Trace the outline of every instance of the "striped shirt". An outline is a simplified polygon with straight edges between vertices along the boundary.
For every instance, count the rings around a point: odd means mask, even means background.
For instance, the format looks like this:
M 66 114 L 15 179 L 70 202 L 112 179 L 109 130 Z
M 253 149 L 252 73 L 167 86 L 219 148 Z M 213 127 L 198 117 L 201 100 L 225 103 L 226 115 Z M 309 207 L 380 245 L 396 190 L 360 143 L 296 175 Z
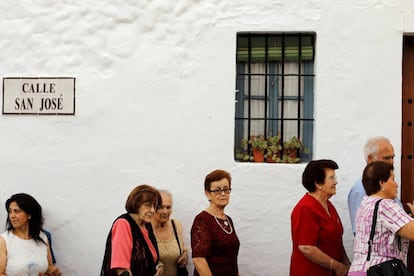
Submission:
M 413 219 L 392 199 L 383 199 L 379 205 L 376 225 L 371 252 L 371 257 L 370 264 L 366 264 L 368 248 L 368 242 L 370 234 L 375 204 L 380 198 L 373 196 L 364 196 L 356 216 L 356 232 L 354 242 L 354 256 L 350 271 L 366 271 L 370 266 L 395 258 L 401 259 L 406 263 L 409 241 L 401 237 L 401 252 L 398 247 L 396 232 Z

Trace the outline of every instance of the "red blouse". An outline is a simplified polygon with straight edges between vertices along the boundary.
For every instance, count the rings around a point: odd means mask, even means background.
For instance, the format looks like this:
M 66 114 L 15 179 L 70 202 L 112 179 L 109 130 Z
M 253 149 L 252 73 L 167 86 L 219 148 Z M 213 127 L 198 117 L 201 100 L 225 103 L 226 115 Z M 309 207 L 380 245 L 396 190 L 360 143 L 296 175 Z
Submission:
M 319 201 L 309 194 L 305 194 L 294 208 L 291 214 L 291 231 L 293 247 L 293 251 L 291 256 L 290 271 L 290 276 L 303 276 L 316 275 L 320 276 L 329 275 L 335 275 L 334 271 L 331 272 L 327 269 L 313 262 L 304 256 L 298 249 L 298 245 L 311 245 L 315 246 L 328 255 L 338 261 L 342 261 L 344 257 L 344 253 L 342 237 L 343 233 L 343 227 L 337 211 L 328 199 L 328 208 L 331 216 L 329 216 Z

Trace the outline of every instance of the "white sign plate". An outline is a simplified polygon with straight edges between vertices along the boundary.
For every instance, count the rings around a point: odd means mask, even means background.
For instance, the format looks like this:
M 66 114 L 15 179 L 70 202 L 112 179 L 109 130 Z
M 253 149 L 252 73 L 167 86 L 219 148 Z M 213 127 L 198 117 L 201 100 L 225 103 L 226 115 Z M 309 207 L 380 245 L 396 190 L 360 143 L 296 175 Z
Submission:
M 67 77 L 56 77 L 36 78 L 32 77 L 26 78 L 21 78 L 16 77 L 12 78 L 3 78 L 3 105 L 2 114 L 26 114 L 49 115 L 75 115 L 75 78 Z

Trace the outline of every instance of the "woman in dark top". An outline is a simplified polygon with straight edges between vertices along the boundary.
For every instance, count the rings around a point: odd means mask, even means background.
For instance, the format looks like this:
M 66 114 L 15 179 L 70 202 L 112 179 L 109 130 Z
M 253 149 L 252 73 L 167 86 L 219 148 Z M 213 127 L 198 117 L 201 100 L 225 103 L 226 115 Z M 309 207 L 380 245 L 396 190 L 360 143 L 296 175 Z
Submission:
M 160 276 L 163 272 L 163 266 L 159 261 L 157 244 L 150 223 L 157 208 L 162 203 L 160 193 L 154 188 L 148 185 L 140 185 L 133 189 L 129 195 L 125 205 L 127 212 L 116 219 L 113 224 L 107 238 L 104 259 L 100 276 L 115 276 L 119 275 L 124 276 Z
M 232 219 L 224 213 L 224 208 L 228 205 L 231 189 L 231 177 L 229 173 L 223 170 L 215 170 L 206 176 L 204 185 L 205 193 L 210 203 L 209 207 L 196 216 L 193 223 L 191 231 L 191 236 L 192 256 L 195 267 L 194 276 L 202 275 L 223 276 L 235 276 L 239 275 L 237 259 L 240 243 L 235 231 Z

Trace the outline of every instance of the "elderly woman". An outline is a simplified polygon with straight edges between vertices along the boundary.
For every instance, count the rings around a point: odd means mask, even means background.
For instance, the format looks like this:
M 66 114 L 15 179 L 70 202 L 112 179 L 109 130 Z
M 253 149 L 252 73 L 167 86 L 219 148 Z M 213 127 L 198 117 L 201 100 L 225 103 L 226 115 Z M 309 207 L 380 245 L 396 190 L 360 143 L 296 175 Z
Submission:
M 343 227 L 339 216 L 334 206 L 329 200 L 332 196 L 336 194 L 336 187 L 337 183 L 335 174 L 335 170 L 338 169 L 338 165 L 333 160 L 316 160 L 308 163 L 302 175 L 302 184 L 308 192 L 301 199 L 294 208 L 291 214 L 291 231 L 293 247 L 293 251 L 291 256 L 290 275 L 295 276 L 316 275 L 320 276 L 327 275 L 335 275 L 339 276 L 346 275 L 349 268 L 350 262 L 345 251 L 342 238 L 343 232 Z
M 229 173 L 223 170 L 214 170 L 205 177 L 204 187 L 205 195 L 210 203 L 209 206 L 195 217 L 191 230 L 191 241 L 193 262 L 195 266 L 194 276 L 202 275 L 205 276 L 238 276 L 238 266 L 237 259 L 240 243 L 235 231 L 232 219 L 224 213 L 224 208 L 228 205 L 231 191 L 231 177 Z
M 414 221 L 394 199 L 397 197 L 397 190 L 398 186 L 394 179 L 394 172 L 393 165 L 380 161 L 375 161 L 367 165 L 363 173 L 362 182 L 367 195 L 363 198 L 356 215 L 356 232 L 354 242 L 354 256 L 352 265 L 350 269 L 349 275 L 366 275 L 366 272 L 369 267 L 395 258 L 402 259 L 405 264 L 406 262 L 409 240 L 414 241 Z M 371 252 L 370 264 L 367 264 L 368 243 L 371 227 L 373 221 L 374 205 L 380 200 L 378 208 L 375 232 Z M 410 209 L 412 214 L 414 214 L 414 207 L 412 203 L 406 203 Z
M 164 271 L 163 276 L 175 276 L 179 275 L 178 270 L 186 271 L 186 266 L 188 262 L 187 250 L 184 245 L 181 222 L 178 220 L 171 220 L 170 218 L 172 211 L 173 203 L 172 194 L 167 190 L 159 190 L 162 200 L 162 204 L 156 212 L 152 221 L 153 231 L 155 235 L 159 250 L 160 261 L 164 264 Z
M 7 223 L 7 231 L 0 236 L 0 275 L 61 275 L 60 270 L 53 264 L 47 237 L 42 229 L 43 223 L 42 209 L 39 203 L 30 195 L 24 193 L 20 193 L 11 196 L 6 202 L 5 206 L 8 213 Z
M 136 187 L 131 191 L 126 201 L 125 208 L 127 212 L 116 219 L 113 224 L 107 238 L 104 259 L 100 276 L 114 276 L 118 275 L 125 276 L 162 276 L 163 266 L 159 261 L 157 244 L 151 226 L 151 221 L 157 208 L 162 202 L 160 194 L 154 187 L 144 184 Z

